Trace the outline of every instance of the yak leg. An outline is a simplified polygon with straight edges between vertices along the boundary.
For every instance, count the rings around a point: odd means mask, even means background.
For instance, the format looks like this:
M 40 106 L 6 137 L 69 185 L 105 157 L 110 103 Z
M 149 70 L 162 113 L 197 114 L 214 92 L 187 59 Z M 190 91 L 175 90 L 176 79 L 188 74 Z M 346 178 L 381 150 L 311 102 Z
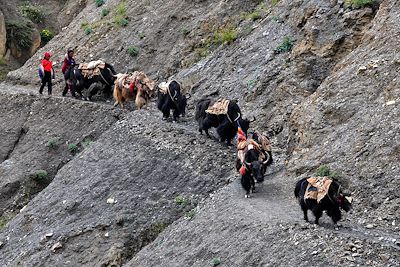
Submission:
M 244 190 L 246 190 L 245 198 L 249 198 L 250 196 L 250 191 L 252 186 L 251 181 L 252 177 L 248 177 L 250 176 L 247 174 L 243 175 L 242 174 L 241 180 L 241 184 Z
M 340 207 L 335 207 L 331 210 L 328 210 L 327 213 L 328 216 L 331 217 L 331 218 L 334 223 L 334 224 L 338 224 L 337 223 L 341 218 L 341 212 L 339 208 Z
M 253 177 L 251 177 L 251 181 L 252 187 L 251 189 L 252 193 L 255 193 L 256 189 L 255 191 L 255 182 Z
M 313 209 L 313 213 L 315 217 L 315 224 L 319 225 L 319 220 L 322 216 L 323 214 L 323 210 L 319 209 L 318 206 Z
M 170 107 L 169 109 L 168 105 L 164 105 L 162 109 L 163 117 L 163 118 L 161 119 L 166 120 L 169 118 L 170 114 Z
M 207 137 L 211 138 L 211 137 L 208 131 L 212 126 L 212 122 L 210 118 L 209 117 L 205 117 L 207 118 L 204 118 L 202 122 L 202 126 L 201 129 L 206 133 Z
M 176 121 L 178 120 L 179 116 L 179 110 L 177 109 L 176 108 L 173 112 L 173 120 Z
M 301 204 L 301 208 L 304 214 L 304 220 L 308 222 L 309 221 L 308 216 L 308 212 L 307 214 L 308 208 L 304 202 L 305 201 L 301 201 L 300 206 Z

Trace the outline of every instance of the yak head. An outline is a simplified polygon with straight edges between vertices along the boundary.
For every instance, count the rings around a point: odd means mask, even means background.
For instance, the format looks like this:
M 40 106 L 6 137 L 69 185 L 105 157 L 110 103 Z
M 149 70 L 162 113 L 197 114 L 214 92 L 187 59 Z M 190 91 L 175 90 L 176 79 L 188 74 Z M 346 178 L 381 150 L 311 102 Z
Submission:
M 187 100 L 192 96 L 189 94 L 183 95 L 181 92 L 181 85 L 176 81 L 174 80 L 170 82 L 168 86 L 170 95 L 172 98 L 173 102 L 174 102 L 179 113 L 179 115 L 180 115 L 184 116 L 186 112 Z
M 245 159 L 245 163 L 247 168 L 251 173 L 255 180 L 260 183 L 264 181 L 264 171 L 263 162 L 259 161 L 259 152 L 252 147 L 252 145 L 249 145 L 248 151 L 246 152 Z
M 336 202 L 337 202 L 340 208 L 347 212 L 349 212 L 352 208 L 352 200 L 353 200 L 349 193 L 340 193 L 336 198 Z

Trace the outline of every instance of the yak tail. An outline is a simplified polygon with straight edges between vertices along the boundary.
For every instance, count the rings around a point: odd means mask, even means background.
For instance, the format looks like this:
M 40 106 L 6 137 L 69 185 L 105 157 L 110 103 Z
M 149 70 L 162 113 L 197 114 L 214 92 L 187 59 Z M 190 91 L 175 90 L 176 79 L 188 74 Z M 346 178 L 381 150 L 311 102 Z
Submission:
M 107 63 L 105 63 L 105 67 L 107 70 L 107 68 L 111 71 L 113 75 L 116 75 L 117 74 L 114 68 L 111 64 Z
M 304 181 L 306 181 L 307 178 L 302 178 L 304 179 L 299 180 L 296 184 L 294 192 L 295 197 L 298 198 L 300 197 L 300 192 L 302 188 Z

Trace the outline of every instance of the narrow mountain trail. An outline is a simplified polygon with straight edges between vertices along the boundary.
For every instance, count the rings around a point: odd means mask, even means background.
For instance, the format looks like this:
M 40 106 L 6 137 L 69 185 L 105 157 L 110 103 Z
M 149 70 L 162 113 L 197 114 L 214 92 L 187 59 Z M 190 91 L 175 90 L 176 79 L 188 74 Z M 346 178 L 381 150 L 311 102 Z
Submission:
M 326 214 L 322 218 L 320 227 L 303 221 L 303 214 L 293 194 L 294 185 L 297 178 L 285 172 L 285 151 L 273 151 L 274 162 L 267 171 L 265 183 L 256 185 L 256 192 L 248 199 L 244 198 L 244 191 L 241 187 L 239 176 L 234 169 L 234 162 L 226 162 L 232 166 L 231 171 L 222 173 L 220 179 L 225 179 L 230 182 L 199 203 L 194 215 L 177 220 L 168 227 L 151 243 L 138 252 L 125 266 L 207 266 L 212 259 L 220 259 L 224 266 L 277 266 L 283 262 L 287 265 L 309 266 L 313 259 L 319 261 L 318 266 L 329 264 L 331 266 L 372 264 L 374 266 L 395 266 L 399 264 L 400 246 L 400 235 L 381 229 L 368 229 L 357 223 L 357 218 L 345 213 L 339 228 L 335 228 Z M 168 128 L 186 133 L 192 143 L 205 144 L 210 142 L 206 136 L 199 135 L 196 122 L 194 122 L 192 116 L 188 116 L 179 123 L 169 123 Z M 0 92 L 15 94 L 38 95 L 37 91 L 33 87 L 12 86 L 0 83 Z M 235 155 L 235 147 L 225 147 L 216 142 L 209 149 L 218 150 L 213 156 Z M 152 102 L 150 109 L 146 111 L 152 115 L 161 117 Z M 353 209 L 358 209 L 356 200 Z M 291 251 L 299 257 L 289 255 Z M 95 102 L 97 104 L 111 104 Z M 62 96 L 52 95 L 57 98 Z

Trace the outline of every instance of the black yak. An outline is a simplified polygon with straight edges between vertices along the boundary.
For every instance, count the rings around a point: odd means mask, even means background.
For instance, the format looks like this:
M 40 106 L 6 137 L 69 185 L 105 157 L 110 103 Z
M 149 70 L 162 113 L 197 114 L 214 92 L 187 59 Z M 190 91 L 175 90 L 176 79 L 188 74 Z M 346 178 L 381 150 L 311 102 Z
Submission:
M 177 121 L 180 115 L 184 116 L 186 112 L 187 101 L 190 97 L 191 94 L 183 95 L 181 91 L 182 90 L 180 84 L 174 80 L 168 83 L 161 83 L 159 86 L 157 104 L 158 109 L 163 113 L 163 120 L 167 120 L 170 115 L 170 111 L 173 110 L 173 121 Z
M 295 196 L 298 200 L 301 207 L 304 213 L 304 220 L 309 221 L 308 218 L 307 211 L 310 210 L 312 211 L 315 217 L 315 224 L 319 224 L 319 220 L 323 213 L 324 210 L 335 224 L 341 219 L 341 209 L 347 212 L 352 208 L 351 204 L 352 200 L 349 194 L 342 193 L 341 185 L 338 181 L 334 179 L 330 179 L 331 181 L 328 191 L 319 202 L 315 199 L 311 198 L 305 198 L 307 193 L 307 189 L 309 184 L 308 178 L 303 178 L 297 182 L 294 192 Z M 310 190 L 312 191 L 316 191 L 315 187 Z
M 83 72 L 79 67 L 81 65 L 77 65 L 68 73 L 68 81 L 72 86 L 71 90 L 73 94 L 78 93 L 82 98 L 83 94 L 82 93 L 84 89 L 88 89 L 86 99 L 91 100 L 93 96 L 97 93 L 100 88 L 103 89 L 104 94 L 109 98 L 111 97 L 115 79 L 117 78 L 114 68 L 111 64 L 107 63 L 103 63 L 105 68 L 99 68 L 99 73 L 95 75 L 85 76 Z
M 220 142 L 225 142 L 230 145 L 237 132 L 237 123 L 238 121 L 245 134 L 247 134 L 250 124 L 254 119 L 251 121 L 247 119 L 243 119 L 241 111 L 236 101 L 229 101 L 229 104 L 226 105 L 227 110 L 221 114 L 213 114 L 206 111 L 215 103 L 217 103 L 210 98 L 203 98 L 197 103 L 196 108 L 195 118 L 198 122 L 200 135 L 204 131 L 209 138 L 210 136 L 208 130 L 213 127 L 217 129 L 217 134 L 218 132 Z M 227 101 L 229 100 L 221 100 L 223 101 Z
M 245 196 L 246 198 L 250 197 L 250 189 L 253 193 L 255 190 L 255 182 L 260 183 L 264 181 L 264 176 L 268 165 L 272 164 L 272 154 L 270 148 L 266 150 L 264 148 L 258 141 L 258 139 L 252 139 L 250 138 L 238 143 L 238 156 L 236 162 L 236 167 L 241 175 L 241 184 L 246 192 Z M 252 137 L 258 137 L 257 134 L 253 134 Z

